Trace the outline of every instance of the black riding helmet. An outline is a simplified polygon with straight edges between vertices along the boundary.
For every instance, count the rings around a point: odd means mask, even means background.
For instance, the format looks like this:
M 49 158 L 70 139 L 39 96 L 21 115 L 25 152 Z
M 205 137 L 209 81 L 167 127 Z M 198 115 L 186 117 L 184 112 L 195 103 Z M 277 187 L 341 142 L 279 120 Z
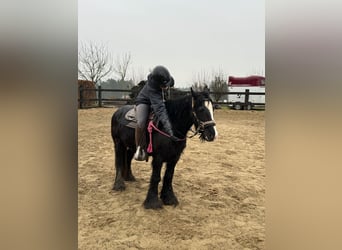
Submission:
M 156 66 L 149 75 L 148 78 L 150 80 L 155 84 L 157 84 L 161 87 L 173 87 L 174 85 L 174 80 L 172 76 L 170 74 L 167 68 L 163 66 Z

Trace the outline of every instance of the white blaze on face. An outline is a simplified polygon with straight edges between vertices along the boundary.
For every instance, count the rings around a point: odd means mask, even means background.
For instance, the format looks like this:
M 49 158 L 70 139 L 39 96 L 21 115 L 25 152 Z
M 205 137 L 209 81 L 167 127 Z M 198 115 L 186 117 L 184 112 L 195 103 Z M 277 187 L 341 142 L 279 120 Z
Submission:
M 214 120 L 213 111 L 213 107 L 211 102 L 209 101 L 205 101 L 204 104 L 206 106 L 209 111 L 211 116 L 211 120 L 214 121 L 216 120 Z M 213 126 L 213 128 L 215 132 L 215 140 L 218 136 L 218 133 L 216 127 L 217 126 Z

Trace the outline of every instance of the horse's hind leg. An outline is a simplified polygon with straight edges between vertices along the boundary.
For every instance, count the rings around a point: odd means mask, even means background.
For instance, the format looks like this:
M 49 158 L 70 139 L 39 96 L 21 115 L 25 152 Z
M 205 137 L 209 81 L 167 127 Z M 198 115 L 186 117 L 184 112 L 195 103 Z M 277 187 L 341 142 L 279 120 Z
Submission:
M 125 185 L 123 177 L 123 169 L 125 166 L 124 158 L 125 156 L 125 150 L 126 150 L 120 142 L 115 142 L 115 163 L 116 175 L 113 187 L 112 189 L 117 191 L 121 191 L 125 190 Z
M 144 202 L 144 207 L 147 209 L 157 209 L 162 208 L 162 203 L 158 196 L 158 185 L 160 181 L 160 176 L 162 164 L 162 161 L 156 157 L 154 157 L 152 163 L 152 173 L 150 183 L 150 185 L 147 196 Z
M 133 176 L 131 166 L 131 162 L 135 152 L 131 149 L 127 149 L 126 152 L 125 157 L 125 161 L 126 165 L 125 166 L 125 170 L 123 176 L 124 180 L 127 181 L 136 181 L 135 177 Z
M 167 167 L 165 172 L 163 180 L 163 184 L 161 192 L 160 197 L 164 204 L 165 205 L 172 205 L 176 206 L 179 204 L 178 200 L 173 191 L 172 183 L 174 172 L 175 167 L 176 163 L 174 162 L 170 163 L 167 163 Z

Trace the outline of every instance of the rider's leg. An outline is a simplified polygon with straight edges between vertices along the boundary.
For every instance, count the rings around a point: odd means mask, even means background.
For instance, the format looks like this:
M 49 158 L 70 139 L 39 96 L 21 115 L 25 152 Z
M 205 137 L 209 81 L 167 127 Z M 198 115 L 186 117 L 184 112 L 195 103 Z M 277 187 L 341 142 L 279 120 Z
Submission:
M 146 160 L 147 156 L 146 149 L 146 128 L 147 120 L 149 113 L 149 109 L 150 109 L 149 105 L 145 104 L 140 104 L 135 107 L 136 112 L 137 126 L 135 130 L 135 141 L 137 149 L 135 154 L 134 155 L 134 159 L 139 161 L 143 161 Z

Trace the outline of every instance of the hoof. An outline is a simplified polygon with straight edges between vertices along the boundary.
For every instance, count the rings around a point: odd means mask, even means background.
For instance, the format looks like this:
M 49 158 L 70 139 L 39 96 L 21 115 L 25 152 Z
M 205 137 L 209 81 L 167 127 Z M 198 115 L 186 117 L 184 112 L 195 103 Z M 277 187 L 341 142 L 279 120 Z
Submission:
M 143 204 L 145 209 L 162 209 L 163 205 L 162 201 L 158 199 L 152 201 L 148 200 L 145 200 Z
M 112 189 L 112 190 L 117 191 L 124 191 L 126 188 L 124 183 L 115 183 Z
M 124 180 L 126 181 L 135 182 L 136 180 L 134 176 L 132 175 L 130 176 L 129 176 Z
M 176 196 L 172 195 L 170 196 L 161 196 L 161 199 L 164 205 L 167 205 L 172 206 L 170 205 L 177 206 L 179 204 L 178 199 L 177 200 Z

